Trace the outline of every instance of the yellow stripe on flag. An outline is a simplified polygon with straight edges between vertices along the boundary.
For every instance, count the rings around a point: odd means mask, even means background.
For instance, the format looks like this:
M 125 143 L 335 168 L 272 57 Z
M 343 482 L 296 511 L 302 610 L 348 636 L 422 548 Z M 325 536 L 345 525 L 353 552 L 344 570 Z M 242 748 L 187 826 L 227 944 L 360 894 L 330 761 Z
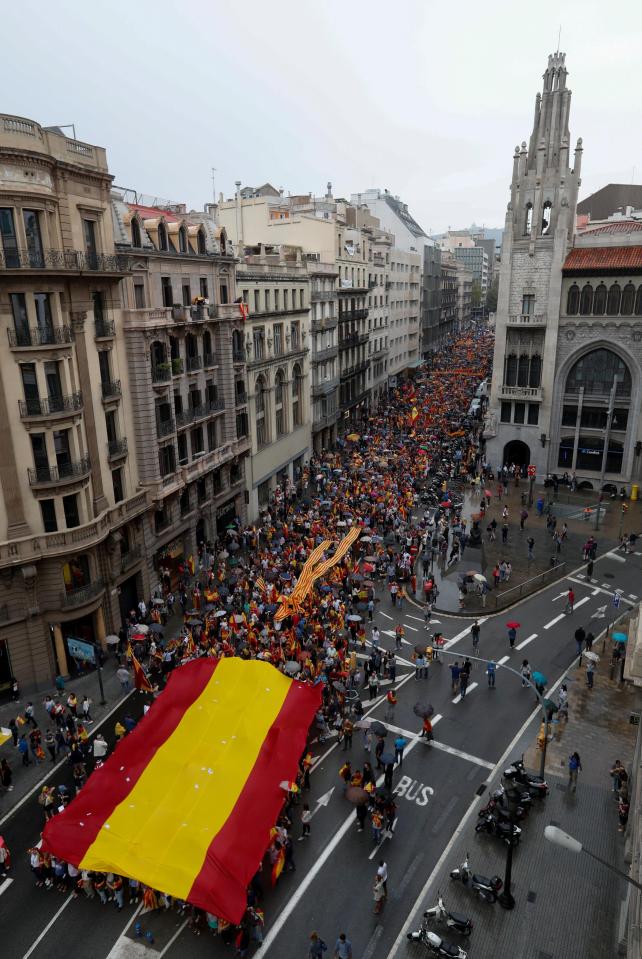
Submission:
M 118 863 L 118 870 L 160 890 L 172 888 L 173 894 L 185 899 L 201 869 L 209 846 L 228 818 L 251 772 L 264 741 L 283 705 L 291 685 L 290 681 L 264 662 L 227 658 L 221 660 L 203 692 L 187 711 L 174 732 L 155 754 L 124 801 L 117 806 L 80 863 L 80 868 L 109 871 Z M 176 832 L 176 810 L 180 810 L 181 828 Z M 129 771 L 125 768 L 121 772 L 125 778 Z M 225 768 L 224 778 L 218 771 Z

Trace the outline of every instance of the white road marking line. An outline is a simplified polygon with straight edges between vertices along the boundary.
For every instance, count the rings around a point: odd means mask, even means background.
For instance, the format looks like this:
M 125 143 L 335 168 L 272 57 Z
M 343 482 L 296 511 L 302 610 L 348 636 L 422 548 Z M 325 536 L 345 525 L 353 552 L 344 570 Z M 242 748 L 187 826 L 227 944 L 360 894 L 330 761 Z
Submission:
M 475 681 L 466 687 L 466 694 L 467 694 L 479 686 Z M 460 693 L 451 701 L 455 704 L 459 703 L 462 699 L 462 695 Z
M 609 590 L 608 589 L 609 584 L 607 583 L 603 583 L 603 585 L 602 583 L 600 588 Z
M 440 742 L 433 740 L 431 744 L 431 747 L 445 752 L 472 763 L 493 771 L 495 764 Z
M 436 714 L 435 716 L 431 718 L 432 726 L 434 727 L 443 717 L 441 714 Z
M 392 621 L 393 619 L 393 617 L 387 614 L 381 610 L 379 610 L 378 613 L 378 615 L 384 616 L 386 618 Z
M 173 935 L 159 954 L 159 959 L 164 956 L 165 956 L 168 951 L 175 941 L 186 927 L 189 920 L 185 920 L 178 930 Z
M 411 618 L 416 621 L 418 621 L 422 623 L 424 622 L 424 620 L 411 614 L 407 614 L 407 618 Z
M 636 594 L 628 594 L 629 598 L 633 600 L 637 600 L 638 598 Z
M 546 631 L 561 620 L 565 618 L 565 614 L 561 613 L 543 627 Z
M 0 885 L 0 895 L 2 895 L 9 887 L 13 882 L 14 878 L 7 877 Z
M 502 665 L 508 661 L 509 661 L 510 657 L 509 655 L 506 655 L 500 659 L 497 663 L 497 665 Z
M 538 633 L 533 633 L 519 644 L 516 647 L 517 650 L 521 650 L 538 636 Z
M 382 839 L 380 843 L 375 847 L 369 856 L 369 860 L 372 860 L 380 849 L 387 838 L 392 838 L 387 835 L 388 830 L 384 830 Z M 396 816 L 390 831 L 394 832 L 396 826 L 397 820 Z
M 406 629 L 409 629 L 415 632 L 419 632 L 419 629 L 410 625 L 406 623 L 403 624 Z
M 479 796 L 476 795 L 463 816 L 419 893 L 388 954 L 385 959 L 394 959 L 399 956 L 402 944 L 407 941 L 407 932 L 412 928 L 420 909 L 426 908 L 424 904 L 434 882 L 456 843 L 479 807 Z M 485 781 L 486 785 L 490 784 L 500 770 L 504 768 L 507 760 L 534 719 L 541 716 L 539 704 L 526 719 Z M 548 692 L 549 699 L 566 677 L 567 670 L 564 670 L 554 685 Z
M 634 551 L 634 555 L 641 556 L 642 554 L 642 552 L 638 551 Z
M 105 959 L 125 959 L 126 956 L 131 956 L 135 946 L 141 947 L 142 943 L 138 943 L 134 940 L 130 939 L 126 934 L 132 924 L 143 908 L 143 904 L 141 901 L 134 913 L 130 918 Z M 141 956 L 145 953 L 139 953 Z
M 588 602 L 590 598 L 589 596 L 585 596 L 574 604 L 574 610 L 578 608 L 584 604 L 584 603 Z
M 585 580 L 585 575 L 581 573 L 578 573 L 577 575 L 577 579 Z
M 599 588 L 595 588 L 592 592 L 591 595 L 594 596 L 599 595 L 600 591 L 600 589 Z
M 70 893 L 69 895 L 62 905 L 47 924 L 26 953 L 24 954 L 23 959 L 26 959 L 34 953 L 40 943 L 45 937 L 48 932 L 55 923 L 59 917 L 73 899 L 73 893 Z
M 453 637 L 445 643 L 443 648 L 447 649 L 471 632 L 472 624 Z M 477 620 L 480 626 L 487 621 L 489 617 L 483 617 Z
M 269 928 L 261 949 L 261 956 L 265 955 L 273 944 L 285 924 L 323 867 L 343 838 L 354 825 L 356 816 L 351 812 L 344 822 L 335 833 L 316 860 L 275 921 Z M 405 757 L 417 745 L 418 739 L 413 739 L 406 748 Z M 383 774 L 377 781 L 377 786 L 381 785 L 384 780 Z M 478 805 L 479 799 L 475 796 L 475 804 Z

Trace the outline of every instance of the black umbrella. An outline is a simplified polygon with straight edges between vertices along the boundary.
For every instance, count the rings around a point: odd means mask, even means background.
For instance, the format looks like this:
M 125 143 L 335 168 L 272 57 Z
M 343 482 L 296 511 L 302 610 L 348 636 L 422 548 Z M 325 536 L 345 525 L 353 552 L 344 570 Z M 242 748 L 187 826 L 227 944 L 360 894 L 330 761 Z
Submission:
M 149 628 L 151 632 L 158 633 L 162 633 L 164 629 L 163 625 L 158 623 L 152 623 Z
M 393 754 L 384 752 L 380 758 L 381 763 L 385 766 L 390 765 L 395 763 L 395 757 Z
M 387 736 L 388 731 L 385 725 L 379 721 L 375 720 L 371 724 L 370 728 L 373 734 L 381 738 Z
M 428 718 L 433 715 L 434 711 L 434 707 L 430 704 L 417 702 L 414 706 L 413 711 L 415 715 L 421 718 Z
M 342 682 L 338 681 L 334 681 L 332 684 L 334 689 L 338 692 L 340 693 L 344 693 L 346 692 L 346 688 L 344 684 Z

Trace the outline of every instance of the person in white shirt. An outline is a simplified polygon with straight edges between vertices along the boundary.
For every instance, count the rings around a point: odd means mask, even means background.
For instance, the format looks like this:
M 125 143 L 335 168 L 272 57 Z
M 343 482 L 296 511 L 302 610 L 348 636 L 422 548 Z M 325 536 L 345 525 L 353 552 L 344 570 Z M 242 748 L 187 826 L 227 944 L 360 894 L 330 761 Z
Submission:
M 94 740 L 93 745 L 93 755 L 95 759 L 102 759 L 105 757 L 108 750 L 108 745 L 103 735 L 99 733 Z
M 384 860 L 380 860 L 377 871 L 377 878 L 381 880 L 383 886 L 384 894 L 387 898 L 387 889 L 388 869 L 387 864 Z

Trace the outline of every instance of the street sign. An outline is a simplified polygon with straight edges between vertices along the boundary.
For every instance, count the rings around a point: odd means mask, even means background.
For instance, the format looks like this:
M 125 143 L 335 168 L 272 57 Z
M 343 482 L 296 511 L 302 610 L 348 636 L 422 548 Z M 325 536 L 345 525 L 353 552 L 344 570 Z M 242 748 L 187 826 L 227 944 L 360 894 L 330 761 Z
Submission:
M 536 467 L 533 463 L 528 466 L 527 474 L 528 472 L 528 477 L 535 477 L 536 475 Z
M 95 663 L 95 649 L 94 645 L 72 637 L 67 637 L 67 646 L 69 654 L 73 659 L 86 662 Z

